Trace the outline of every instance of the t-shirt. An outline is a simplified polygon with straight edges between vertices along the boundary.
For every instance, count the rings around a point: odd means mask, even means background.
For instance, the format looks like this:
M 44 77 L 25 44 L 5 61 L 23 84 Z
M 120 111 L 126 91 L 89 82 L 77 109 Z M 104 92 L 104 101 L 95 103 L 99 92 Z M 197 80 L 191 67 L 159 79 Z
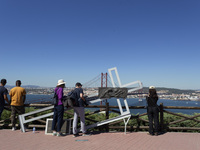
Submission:
M 4 106 L 5 102 L 4 95 L 7 95 L 8 94 L 8 90 L 3 86 L 0 86 L 0 105 L 3 106 Z
M 9 94 L 11 98 L 11 105 L 14 106 L 23 106 L 24 104 L 22 97 L 26 95 L 26 92 L 24 88 L 20 87 L 15 87 L 11 89 Z
M 84 107 L 84 103 L 82 99 L 80 97 L 81 92 L 83 94 L 84 94 L 83 91 L 83 89 L 81 88 L 75 88 L 74 93 L 73 91 L 74 97 L 76 97 L 75 101 L 76 99 L 76 103 L 79 108 L 80 107 Z
M 62 105 L 63 103 L 62 104 L 63 94 L 63 88 L 59 87 L 56 87 L 55 90 L 58 97 L 58 105 Z

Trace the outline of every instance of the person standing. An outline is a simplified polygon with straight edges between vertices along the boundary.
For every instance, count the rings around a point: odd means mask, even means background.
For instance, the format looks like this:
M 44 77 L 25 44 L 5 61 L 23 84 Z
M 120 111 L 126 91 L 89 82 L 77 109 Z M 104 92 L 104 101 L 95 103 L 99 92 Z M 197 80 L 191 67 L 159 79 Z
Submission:
M 74 112 L 73 129 L 73 137 L 75 137 L 79 136 L 77 128 L 78 118 L 78 116 L 80 116 L 81 126 L 82 136 L 88 136 L 90 135 L 85 132 L 87 132 L 86 130 L 85 121 L 85 117 L 84 104 L 86 101 L 84 97 L 83 98 L 84 92 L 83 94 L 82 84 L 78 82 L 77 82 L 75 86 L 76 86 L 75 90 L 73 92 L 73 96 L 76 102 L 75 106 L 72 108 L 74 108 Z
M 20 115 L 25 113 L 24 102 L 25 104 L 26 97 L 26 93 L 25 89 L 21 87 L 21 82 L 22 81 L 18 80 L 16 82 L 16 87 L 12 88 L 10 91 L 9 95 L 10 95 L 11 102 L 10 106 L 11 104 L 11 119 L 12 127 L 12 131 L 15 131 L 16 129 L 15 125 L 16 123 L 16 114 Z
M 66 81 L 65 83 L 63 79 L 59 79 L 61 80 L 58 80 L 57 87 L 56 85 L 55 91 L 58 98 L 58 102 L 55 106 L 54 104 L 54 111 L 53 120 L 52 124 L 53 136 L 62 136 L 61 132 L 61 128 L 63 123 L 63 119 L 64 107 L 62 102 L 63 96 L 63 90 L 65 87 Z M 56 127 L 57 124 L 57 129 Z
M 7 82 L 6 79 L 2 79 L 1 81 L 0 88 L 0 118 L 1 120 L 1 115 L 4 109 L 5 102 L 6 100 L 8 104 L 10 104 L 7 96 L 8 92 L 8 90 L 3 86 L 5 86 Z
M 149 93 L 147 97 L 146 98 L 148 107 L 147 105 L 147 111 L 149 122 L 149 133 L 147 134 L 152 135 L 156 135 L 156 136 L 158 135 L 159 125 L 159 109 L 157 104 L 158 98 L 156 90 L 154 86 L 150 86 L 149 89 Z M 153 121 L 154 123 L 154 129 L 153 126 Z

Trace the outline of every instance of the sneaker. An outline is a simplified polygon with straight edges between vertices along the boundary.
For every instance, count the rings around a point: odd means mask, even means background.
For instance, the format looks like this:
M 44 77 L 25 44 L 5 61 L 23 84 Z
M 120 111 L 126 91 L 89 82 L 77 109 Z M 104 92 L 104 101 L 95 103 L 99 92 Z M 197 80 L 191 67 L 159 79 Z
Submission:
M 153 136 L 155 134 L 147 133 L 147 135 Z
M 57 132 L 53 132 L 52 136 L 53 134 L 53 136 L 57 136 Z
M 12 127 L 12 131 L 15 131 L 16 129 L 16 127 Z
M 155 132 L 155 136 L 158 136 L 158 134 L 159 133 Z
M 79 136 L 79 134 L 74 134 L 73 136 L 74 138 Z
M 58 131 L 57 136 L 58 137 L 63 136 L 61 132 L 60 134 Z
M 91 136 L 91 134 L 87 134 L 86 133 L 82 134 L 82 136 Z

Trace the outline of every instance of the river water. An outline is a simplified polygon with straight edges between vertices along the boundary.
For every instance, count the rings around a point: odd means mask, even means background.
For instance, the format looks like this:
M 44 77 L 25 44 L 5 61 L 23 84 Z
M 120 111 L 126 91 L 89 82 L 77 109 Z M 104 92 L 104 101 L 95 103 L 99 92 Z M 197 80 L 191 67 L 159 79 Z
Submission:
M 183 106 L 190 107 L 188 106 L 196 107 L 200 107 L 200 101 L 189 101 L 173 100 L 163 99 L 159 99 L 158 102 L 158 106 L 161 103 L 163 103 L 164 106 Z M 46 102 L 51 101 L 52 95 L 27 95 L 26 102 L 27 103 L 33 103 Z M 146 100 L 144 99 L 141 100 L 143 101 L 139 101 L 139 99 L 129 98 L 131 99 L 127 99 L 128 105 L 131 106 L 146 106 Z M 192 115 L 194 113 L 200 113 L 200 110 L 189 109 L 168 109 L 168 111 L 179 113 L 188 114 Z M 132 114 L 141 114 L 146 112 L 146 109 L 132 109 L 130 110 Z M 117 101 L 115 98 L 113 98 L 106 100 L 108 101 L 110 106 L 118 106 Z M 123 99 L 120 99 L 122 106 L 124 106 L 124 104 Z M 93 104 L 95 105 L 99 105 L 101 103 L 99 102 L 97 103 Z M 91 109 L 89 110 L 93 110 L 95 109 Z M 104 101 L 103 104 L 105 104 Z

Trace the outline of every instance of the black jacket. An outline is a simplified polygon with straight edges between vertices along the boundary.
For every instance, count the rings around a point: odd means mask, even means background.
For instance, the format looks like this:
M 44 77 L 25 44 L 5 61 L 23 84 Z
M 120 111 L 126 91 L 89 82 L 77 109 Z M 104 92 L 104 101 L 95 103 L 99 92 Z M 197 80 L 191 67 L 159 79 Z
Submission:
M 158 97 L 153 97 L 155 98 L 151 97 L 146 97 L 146 99 L 148 107 L 157 107 L 157 105 Z

